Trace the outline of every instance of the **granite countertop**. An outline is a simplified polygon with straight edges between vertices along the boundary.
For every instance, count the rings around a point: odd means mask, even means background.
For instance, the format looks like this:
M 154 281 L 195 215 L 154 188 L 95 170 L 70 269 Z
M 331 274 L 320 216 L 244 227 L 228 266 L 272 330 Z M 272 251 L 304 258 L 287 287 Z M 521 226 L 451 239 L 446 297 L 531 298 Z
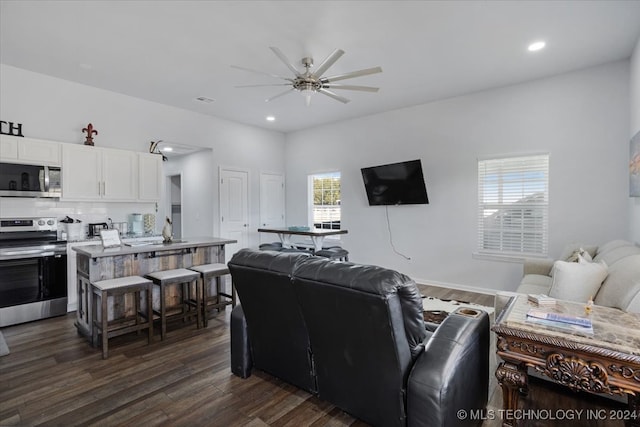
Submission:
M 148 239 L 155 239 L 157 238 L 162 239 L 162 235 L 158 233 L 138 234 L 132 234 L 128 233 L 121 236 L 122 241 L 125 242 L 133 240 Z M 97 242 L 101 242 L 101 236 L 86 236 L 81 239 L 66 239 L 67 243 L 80 243 Z
M 236 240 L 213 237 L 198 237 L 188 238 L 174 241 L 170 243 L 157 242 L 143 243 L 133 243 L 133 246 L 123 244 L 118 247 L 105 248 L 100 244 L 84 246 L 74 247 L 73 250 L 80 254 L 88 256 L 92 258 L 107 257 L 143 253 L 183 249 L 199 247 L 215 246 L 236 243 Z

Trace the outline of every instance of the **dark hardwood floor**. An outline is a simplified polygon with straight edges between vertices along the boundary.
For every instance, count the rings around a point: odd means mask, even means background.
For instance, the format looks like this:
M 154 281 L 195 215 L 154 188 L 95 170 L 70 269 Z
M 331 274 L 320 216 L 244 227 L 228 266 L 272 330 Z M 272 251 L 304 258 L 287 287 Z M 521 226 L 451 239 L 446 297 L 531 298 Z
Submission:
M 2 332 L 11 351 L 9 355 L 0 358 L 0 425 L 95 426 L 257 426 L 365 426 L 365 424 L 333 406 L 267 374 L 257 371 L 249 378 L 243 380 L 231 374 L 229 366 L 229 308 L 209 322 L 209 327 L 197 330 L 194 325 L 173 325 L 166 340 L 161 342 L 158 335 L 153 345 L 147 346 L 144 334 L 118 337 L 110 341 L 109 358 L 102 361 L 100 350 L 90 347 L 83 337 L 78 335 L 74 326 L 74 314 L 3 328 Z M 604 399 L 572 393 L 552 386 L 547 381 L 532 381 L 531 391 L 525 401 L 526 407 L 553 411 L 560 409 L 625 409 L 624 405 L 612 403 Z M 421 285 L 421 291 L 426 295 L 472 302 L 493 306 L 493 296 Z M 625 424 L 609 420 L 586 420 L 584 416 L 578 420 L 528 420 L 524 426 L 621 426 Z M 484 427 L 500 426 L 501 389 L 492 381 L 488 408 L 495 419 L 483 422 Z M 492 379 L 496 359 L 490 369 Z

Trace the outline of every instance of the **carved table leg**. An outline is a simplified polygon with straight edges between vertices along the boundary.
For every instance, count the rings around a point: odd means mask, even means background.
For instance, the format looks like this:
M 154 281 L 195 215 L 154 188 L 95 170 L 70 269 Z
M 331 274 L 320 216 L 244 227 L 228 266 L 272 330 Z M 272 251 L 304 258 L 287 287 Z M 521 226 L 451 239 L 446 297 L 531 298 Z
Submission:
M 640 395 L 628 395 L 628 405 L 630 413 L 630 417 L 625 421 L 625 427 L 640 427 Z
M 503 423 L 503 427 L 512 427 L 516 425 L 513 416 L 514 412 L 518 409 L 519 395 L 521 391 L 527 392 L 528 388 L 528 377 L 525 366 L 508 362 L 503 362 L 497 367 L 495 375 L 502 389 L 503 395 L 503 407 L 505 416 Z

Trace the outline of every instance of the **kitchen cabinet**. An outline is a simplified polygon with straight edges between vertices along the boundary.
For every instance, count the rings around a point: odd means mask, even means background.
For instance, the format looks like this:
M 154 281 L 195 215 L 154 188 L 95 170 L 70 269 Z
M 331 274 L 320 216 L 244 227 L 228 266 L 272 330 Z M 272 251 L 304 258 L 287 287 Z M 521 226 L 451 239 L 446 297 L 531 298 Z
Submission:
M 138 153 L 138 199 L 141 201 L 160 201 L 162 190 L 162 156 L 157 154 Z
M 0 161 L 25 164 L 33 164 L 51 166 L 61 166 L 61 143 L 53 141 L 42 140 L 30 138 L 18 137 L 7 135 L 0 135 Z
M 137 173 L 137 153 L 124 150 L 108 149 L 82 145 L 64 144 L 62 148 L 62 199 L 67 200 L 99 200 L 122 201 L 136 201 L 136 189 L 138 180 Z

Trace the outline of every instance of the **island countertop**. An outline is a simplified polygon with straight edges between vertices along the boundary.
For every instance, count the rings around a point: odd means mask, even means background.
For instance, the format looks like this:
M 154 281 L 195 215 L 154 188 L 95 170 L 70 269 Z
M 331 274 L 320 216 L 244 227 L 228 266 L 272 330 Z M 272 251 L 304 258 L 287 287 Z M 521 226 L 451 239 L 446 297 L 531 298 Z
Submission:
M 219 246 L 236 243 L 236 240 L 213 237 L 197 237 L 189 238 L 175 240 L 171 243 L 155 242 L 138 242 L 130 244 L 123 244 L 117 247 L 104 248 L 101 244 L 75 247 L 72 249 L 79 254 L 93 258 L 110 257 L 124 255 L 176 250 L 191 248 L 215 246 Z

